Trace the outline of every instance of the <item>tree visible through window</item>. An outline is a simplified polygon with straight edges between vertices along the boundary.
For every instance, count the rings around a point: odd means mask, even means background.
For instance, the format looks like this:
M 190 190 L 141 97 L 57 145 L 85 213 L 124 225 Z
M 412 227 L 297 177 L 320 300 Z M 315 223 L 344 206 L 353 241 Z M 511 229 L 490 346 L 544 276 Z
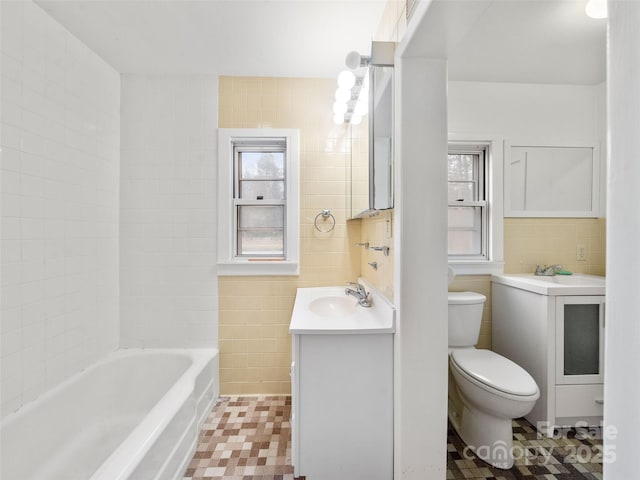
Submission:
M 218 133 L 218 254 L 217 271 L 219 275 L 299 275 L 300 235 L 299 166 L 300 162 L 299 131 L 295 129 L 273 129 L 269 128 L 241 129 L 219 128 Z
M 285 258 L 286 196 L 286 145 L 282 141 L 264 139 L 260 144 L 244 143 L 234 143 L 234 181 L 235 257 L 266 257 Z

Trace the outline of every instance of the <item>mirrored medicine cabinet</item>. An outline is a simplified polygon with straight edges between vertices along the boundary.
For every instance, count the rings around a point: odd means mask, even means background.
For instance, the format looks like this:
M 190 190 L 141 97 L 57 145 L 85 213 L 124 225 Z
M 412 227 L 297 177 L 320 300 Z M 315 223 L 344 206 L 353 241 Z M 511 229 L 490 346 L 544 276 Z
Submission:
M 367 217 L 377 211 L 393 208 L 393 67 L 372 65 L 369 69 L 369 109 L 368 122 L 350 126 L 351 143 L 350 190 L 348 210 L 351 218 Z

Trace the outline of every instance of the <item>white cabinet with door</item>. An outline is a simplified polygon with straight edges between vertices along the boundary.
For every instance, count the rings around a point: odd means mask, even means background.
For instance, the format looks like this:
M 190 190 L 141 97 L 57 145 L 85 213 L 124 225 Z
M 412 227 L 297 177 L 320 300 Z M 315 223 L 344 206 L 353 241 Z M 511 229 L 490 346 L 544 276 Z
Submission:
M 305 476 L 308 480 L 345 479 L 364 480 L 390 480 L 393 476 L 393 334 L 345 335 L 293 334 L 293 358 L 291 371 L 292 385 L 292 460 L 295 476 Z
M 602 278 L 601 295 L 572 294 L 576 289 L 567 288 L 565 295 L 562 288 L 553 288 L 531 291 L 526 288 L 526 283 L 510 282 L 516 276 L 494 275 L 492 283 L 492 328 L 493 350 L 519 364 L 533 376 L 539 386 L 541 395 L 534 408 L 526 418 L 541 432 L 551 435 L 554 427 L 585 425 L 599 425 L 602 420 L 603 408 L 605 307 L 604 282 Z M 599 289 L 592 288 L 593 293 Z
M 598 145 L 579 142 L 560 144 L 556 142 L 539 143 L 527 141 L 522 142 L 505 141 L 505 152 L 504 187 L 505 217 L 597 217 L 600 213 L 600 154 Z
M 556 296 L 555 300 L 556 306 L 555 324 L 556 328 L 556 387 L 555 414 L 558 419 L 570 419 L 577 417 L 590 424 L 598 423 L 602 419 L 604 371 L 604 318 L 605 296 Z

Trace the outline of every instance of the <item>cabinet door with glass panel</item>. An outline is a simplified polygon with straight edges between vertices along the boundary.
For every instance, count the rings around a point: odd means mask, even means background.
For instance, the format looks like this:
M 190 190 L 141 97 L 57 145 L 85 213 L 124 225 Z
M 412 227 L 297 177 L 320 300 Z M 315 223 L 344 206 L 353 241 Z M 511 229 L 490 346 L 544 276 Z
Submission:
M 487 192 L 486 178 L 487 164 L 487 145 L 456 143 L 448 146 L 448 249 L 449 259 L 460 260 L 482 260 L 487 259 L 488 246 L 487 229 L 488 216 L 486 196 Z
M 604 348 L 605 296 L 558 296 L 556 300 L 556 384 L 596 384 L 603 383 L 604 379 L 603 370 Z

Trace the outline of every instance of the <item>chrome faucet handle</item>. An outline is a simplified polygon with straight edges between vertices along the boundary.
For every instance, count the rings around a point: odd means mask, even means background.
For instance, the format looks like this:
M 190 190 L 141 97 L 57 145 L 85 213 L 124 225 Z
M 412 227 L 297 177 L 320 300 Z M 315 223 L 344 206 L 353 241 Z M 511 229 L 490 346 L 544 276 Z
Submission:
M 363 285 L 362 285 L 357 282 L 350 282 L 350 281 L 346 283 L 348 284 L 346 285 L 355 287 L 356 291 L 360 294 L 365 296 L 368 295 Z
M 376 251 L 381 251 L 383 252 L 385 256 L 389 256 L 390 247 L 386 246 L 371 246 L 370 249 Z
M 536 265 L 536 268 L 534 274 L 537 275 L 543 275 L 544 270 L 543 269 L 540 265 Z
M 360 243 L 356 243 L 355 246 L 363 246 L 365 249 L 369 249 L 369 242 L 362 242 Z

